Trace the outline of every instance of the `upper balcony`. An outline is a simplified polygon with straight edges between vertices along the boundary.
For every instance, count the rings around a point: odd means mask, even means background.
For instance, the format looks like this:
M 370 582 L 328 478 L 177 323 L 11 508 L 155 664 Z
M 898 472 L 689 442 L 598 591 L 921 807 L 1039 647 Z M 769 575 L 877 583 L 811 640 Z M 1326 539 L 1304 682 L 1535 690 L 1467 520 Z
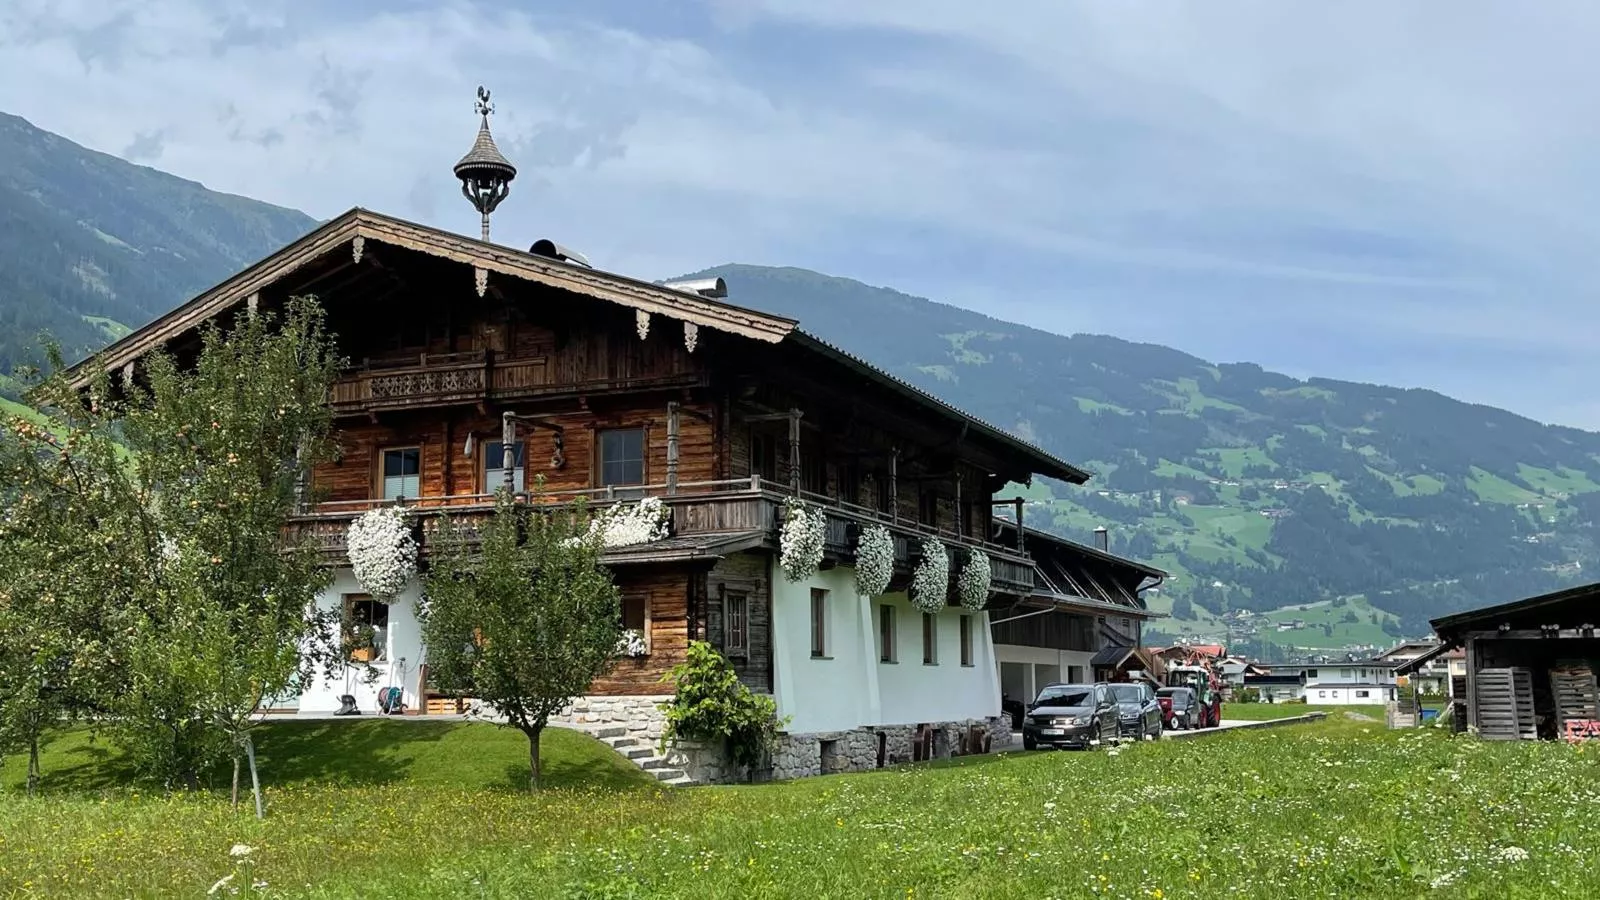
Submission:
M 553 505 L 570 504 L 582 498 L 597 510 L 646 496 L 659 496 L 670 511 L 673 553 L 696 537 L 708 545 L 740 538 L 740 546 L 778 549 L 777 533 L 783 504 L 794 493 L 755 476 L 733 480 L 543 492 L 532 497 L 533 502 Z M 803 500 L 825 511 L 827 523 L 823 567 L 852 564 L 859 530 L 870 523 L 886 525 L 895 539 L 896 575 L 890 589 L 904 589 L 923 538 L 935 537 L 949 548 L 981 549 L 990 559 L 993 589 L 1004 594 L 1025 594 L 1034 590 L 1034 561 L 1023 550 L 912 522 L 825 496 L 802 492 Z M 366 500 L 317 504 L 292 521 L 291 536 L 311 536 L 330 564 L 346 558 L 346 531 L 351 521 L 363 512 L 379 506 L 392 505 L 392 501 Z M 418 514 L 424 555 L 444 516 L 467 528 L 493 511 L 494 496 L 475 494 L 417 498 L 403 503 Z M 670 558 L 665 546 L 660 553 L 651 553 L 652 544 L 607 551 L 606 561 L 611 564 L 664 561 Z
M 369 359 L 343 374 L 333 385 L 330 401 L 335 416 L 348 416 L 395 409 L 472 404 L 517 395 L 548 385 L 548 362 L 545 357 L 499 358 L 486 350 L 443 354 L 422 354 Z

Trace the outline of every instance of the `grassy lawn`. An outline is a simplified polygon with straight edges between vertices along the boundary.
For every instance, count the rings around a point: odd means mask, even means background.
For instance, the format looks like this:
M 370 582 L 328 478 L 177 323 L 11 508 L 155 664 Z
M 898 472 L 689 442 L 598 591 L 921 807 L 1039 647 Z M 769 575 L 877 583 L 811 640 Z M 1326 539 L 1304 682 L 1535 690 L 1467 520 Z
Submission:
M 1598 754 L 1558 744 L 1489 744 L 1429 729 L 1394 733 L 1337 715 L 1320 724 L 1130 746 L 1116 753 L 1031 753 L 753 787 L 660 789 L 625 775 L 588 739 L 557 732 L 548 753 L 569 788 L 534 797 L 510 789 L 522 738 L 486 727 L 379 722 L 274 725 L 261 741 L 269 783 L 270 818 L 260 824 L 212 796 L 166 796 L 95 786 L 109 759 L 90 765 L 81 738 L 52 749 L 45 767 L 57 790 L 33 801 L 9 793 L 0 803 L 0 896 L 199 896 L 225 875 L 266 885 L 248 895 L 331 897 L 895 897 L 1586 897 L 1600 854 L 1600 821 L 1590 813 L 1600 793 Z M 410 742 L 392 748 L 398 729 L 421 727 Z M 68 759 L 79 769 L 68 785 L 59 774 Z M 229 856 L 236 842 L 253 848 L 247 856 Z
M 1255 721 L 1287 718 L 1304 715 L 1311 712 L 1324 712 L 1331 716 L 1340 716 L 1344 711 L 1367 716 L 1382 722 L 1385 714 L 1383 705 L 1360 705 L 1338 706 L 1292 703 L 1244 703 L 1232 702 L 1223 704 L 1223 720 Z

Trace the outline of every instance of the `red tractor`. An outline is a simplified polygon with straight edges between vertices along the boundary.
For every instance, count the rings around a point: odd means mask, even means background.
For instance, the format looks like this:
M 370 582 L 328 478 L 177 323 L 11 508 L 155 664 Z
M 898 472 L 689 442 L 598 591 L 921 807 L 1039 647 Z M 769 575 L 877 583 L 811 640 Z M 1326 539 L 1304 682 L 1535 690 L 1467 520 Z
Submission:
M 1198 707 L 1193 714 L 1193 727 L 1200 728 L 1216 727 L 1220 725 L 1222 712 L 1222 682 L 1212 667 L 1204 660 L 1192 660 L 1167 668 L 1165 684 L 1169 687 L 1186 687 L 1193 691 Z

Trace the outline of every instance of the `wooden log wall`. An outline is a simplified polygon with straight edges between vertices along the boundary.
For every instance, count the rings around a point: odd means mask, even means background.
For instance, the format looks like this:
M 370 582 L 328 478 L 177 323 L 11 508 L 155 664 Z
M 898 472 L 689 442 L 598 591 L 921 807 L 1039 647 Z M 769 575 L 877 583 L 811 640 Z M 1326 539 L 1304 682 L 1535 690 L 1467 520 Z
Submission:
M 619 659 L 610 671 L 592 684 L 591 693 L 606 695 L 650 695 L 671 693 L 672 685 L 662 683 L 662 678 L 675 666 L 685 660 L 687 648 L 688 602 L 691 575 L 685 570 L 662 567 L 625 566 L 615 569 L 615 578 L 625 603 L 643 603 L 649 637 L 650 653 L 644 657 Z
M 773 689 L 771 588 L 769 570 L 771 556 L 757 553 L 739 553 L 720 560 L 708 576 L 706 624 L 708 641 L 720 651 L 726 651 L 727 624 L 725 614 L 726 597 L 739 594 L 745 595 L 748 620 L 746 654 L 728 657 L 741 681 L 753 691 L 769 692 Z

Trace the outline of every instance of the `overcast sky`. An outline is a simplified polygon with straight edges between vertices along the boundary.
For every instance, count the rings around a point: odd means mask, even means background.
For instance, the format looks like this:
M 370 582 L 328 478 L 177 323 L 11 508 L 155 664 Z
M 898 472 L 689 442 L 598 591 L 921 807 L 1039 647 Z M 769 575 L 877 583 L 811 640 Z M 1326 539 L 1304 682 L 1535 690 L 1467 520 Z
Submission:
M 883 284 L 1062 333 L 1089 331 L 1163 343 L 1218 361 L 1253 361 L 1284 372 L 1429 387 L 1551 421 L 1600 428 L 1599 306 L 1591 266 L 1600 256 L 1600 4 L 1585 2 L 1430 2 L 1015 0 L 986 12 L 967 0 L 564 0 L 542 3 L 168 0 L 3 0 L 0 4 L 0 108 L 87 145 L 226 190 L 332 217 L 355 204 L 475 235 L 476 219 L 449 172 L 474 137 L 473 92 L 481 82 L 494 91 L 496 139 L 521 172 L 495 221 L 496 240 L 519 245 L 547 235 L 582 250 L 600 267 L 655 279 L 724 262 L 795 265 Z

